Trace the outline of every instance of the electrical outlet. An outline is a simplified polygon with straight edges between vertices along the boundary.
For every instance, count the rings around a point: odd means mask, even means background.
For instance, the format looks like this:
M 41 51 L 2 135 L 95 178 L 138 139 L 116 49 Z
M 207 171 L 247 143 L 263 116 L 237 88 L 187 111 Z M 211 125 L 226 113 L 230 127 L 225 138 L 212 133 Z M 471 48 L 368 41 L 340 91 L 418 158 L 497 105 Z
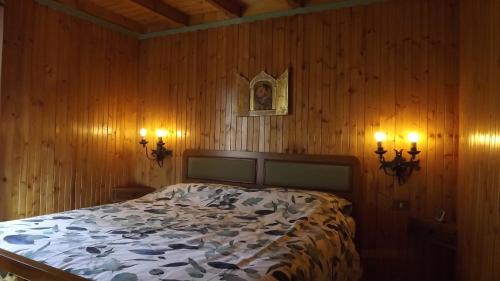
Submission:
M 409 210 L 410 205 L 409 201 L 401 200 L 394 200 L 393 202 L 393 206 L 394 208 L 402 211 L 406 211 Z

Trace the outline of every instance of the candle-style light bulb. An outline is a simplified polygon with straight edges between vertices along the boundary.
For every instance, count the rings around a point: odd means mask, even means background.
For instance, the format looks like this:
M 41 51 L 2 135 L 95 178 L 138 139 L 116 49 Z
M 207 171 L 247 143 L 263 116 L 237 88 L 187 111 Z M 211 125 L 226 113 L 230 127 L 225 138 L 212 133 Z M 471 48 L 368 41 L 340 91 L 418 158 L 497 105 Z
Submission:
M 378 147 L 382 147 L 382 142 L 384 142 L 385 141 L 387 137 L 385 133 L 383 132 L 376 132 L 374 136 L 376 141 L 377 141 L 377 145 Z
M 411 143 L 411 149 L 417 149 L 417 142 L 419 141 L 419 137 L 418 133 L 414 132 L 410 132 L 408 135 L 408 139 Z
M 420 137 L 418 133 L 414 132 L 410 132 L 408 135 L 408 139 L 411 143 L 411 148 L 409 152 L 408 152 L 412 157 L 411 159 L 412 161 L 416 159 L 416 154 L 417 156 L 420 152 L 417 148 L 417 142 L 418 142 Z
M 143 128 L 142 127 L 139 131 L 139 136 L 140 134 L 141 138 L 140 144 L 145 148 L 148 143 L 145 138 L 147 134 L 147 129 Z
M 159 139 L 162 140 L 162 138 L 166 136 L 166 134 L 167 134 L 165 130 L 161 129 L 157 129 L 156 134 Z
M 382 143 L 386 140 L 387 136 L 384 132 L 380 132 L 380 131 L 374 134 L 375 139 L 377 142 L 377 150 L 374 152 L 378 154 L 380 159 L 383 160 L 384 158 L 383 156 L 387 151 L 384 150 Z

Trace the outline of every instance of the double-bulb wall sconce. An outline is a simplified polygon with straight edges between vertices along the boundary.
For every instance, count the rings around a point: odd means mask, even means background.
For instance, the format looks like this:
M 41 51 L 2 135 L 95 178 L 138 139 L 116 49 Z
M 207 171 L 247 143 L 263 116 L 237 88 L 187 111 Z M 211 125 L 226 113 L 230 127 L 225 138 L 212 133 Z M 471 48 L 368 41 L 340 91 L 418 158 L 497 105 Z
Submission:
M 375 133 L 375 138 L 377 142 L 377 150 L 374 152 L 379 155 L 380 168 L 384 170 L 385 174 L 396 177 L 398 178 L 398 182 L 400 185 L 404 184 L 410 175 L 412 174 L 413 170 L 420 170 L 419 160 L 415 158 L 420 152 L 417 148 L 417 143 L 419 139 L 419 135 L 414 132 L 408 133 L 408 139 L 411 143 L 411 147 L 408 153 L 411 157 L 408 161 L 403 155 L 403 149 L 398 150 L 394 149 L 396 155 L 393 160 L 389 161 L 385 160 L 384 154 L 387 152 L 383 147 L 383 143 L 387 138 L 386 134 L 382 132 Z
M 151 153 L 148 152 L 148 145 L 147 147 L 148 141 L 145 139 L 148 133 L 147 129 L 143 128 L 139 131 L 141 138 L 140 144 L 145 148 L 146 156 L 149 160 L 156 161 L 159 167 L 163 167 L 163 160 L 168 156 L 172 156 L 173 152 L 172 150 L 168 150 L 165 146 L 165 142 L 163 142 L 163 138 L 167 136 L 167 130 L 159 129 L 155 132 L 158 138 L 158 142 L 156 144 L 156 149 L 151 150 Z

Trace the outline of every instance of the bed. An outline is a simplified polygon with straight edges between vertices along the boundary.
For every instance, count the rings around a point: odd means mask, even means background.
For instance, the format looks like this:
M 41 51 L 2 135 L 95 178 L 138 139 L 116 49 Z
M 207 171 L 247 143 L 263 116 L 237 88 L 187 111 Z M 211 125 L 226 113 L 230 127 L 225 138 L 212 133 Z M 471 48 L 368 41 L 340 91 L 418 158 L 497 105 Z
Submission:
M 148 280 L 223 280 L 232 281 L 255 280 L 359 280 L 361 273 L 359 258 L 355 248 L 355 231 L 356 203 L 359 196 L 359 160 L 349 156 L 313 156 L 260 153 L 187 150 L 183 155 L 183 183 L 162 188 L 141 198 L 124 202 L 25 219 L 0 223 L 0 269 L 30 280 L 100 280 L 123 281 Z

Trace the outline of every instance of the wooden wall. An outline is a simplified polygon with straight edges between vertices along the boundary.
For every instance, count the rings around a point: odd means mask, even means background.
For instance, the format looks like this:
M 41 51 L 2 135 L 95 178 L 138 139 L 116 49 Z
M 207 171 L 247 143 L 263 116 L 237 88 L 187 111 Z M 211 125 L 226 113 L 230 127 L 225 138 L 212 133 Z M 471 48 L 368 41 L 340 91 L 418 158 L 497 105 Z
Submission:
M 379 4 L 269 20 L 142 41 L 140 47 L 139 93 L 140 99 L 139 126 L 152 130 L 161 127 L 172 131 L 166 143 L 174 149 L 175 155 L 162 170 L 148 163 L 141 151 L 137 151 L 138 162 L 136 174 L 137 181 L 146 185 L 159 186 L 180 181 L 181 153 L 187 148 L 318 154 L 350 154 L 358 156 L 362 161 L 364 178 L 362 212 L 360 223 L 360 248 L 367 262 L 366 271 L 385 280 L 405 280 L 418 279 L 418 272 L 426 265 L 412 259 L 414 248 L 407 237 L 406 226 L 408 215 L 430 218 L 440 209 L 447 210 L 449 222 L 455 221 L 456 172 L 458 137 L 458 12 L 456 0 L 396 0 Z M 292 68 L 291 114 L 283 117 L 236 117 L 236 72 L 251 78 L 263 69 L 277 77 L 288 67 Z M 378 169 L 373 133 L 380 129 L 389 133 L 388 150 L 410 147 L 405 135 L 413 129 L 423 135 L 420 143 L 422 167 L 406 185 L 400 186 Z M 400 211 L 393 208 L 393 200 L 410 200 L 410 211 Z
M 0 163 L 1 220 L 59 211 L 108 202 L 110 187 L 134 183 L 156 186 L 179 182 L 181 173 L 181 152 L 188 148 L 319 154 L 352 154 L 361 158 L 364 178 L 359 235 L 368 280 L 415 280 L 425 265 L 415 259 L 414 246 L 407 236 L 406 225 L 409 214 L 428 219 L 439 209 L 447 210 L 450 222 L 455 220 L 458 137 L 458 12 L 456 0 L 393 0 L 378 4 L 270 20 L 170 36 L 139 42 L 82 21 L 33 4 L 31 0 L 7 2 L 1 100 Z M 263 69 L 278 77 L 288 66 L 292 70 L 291 114 L 283 117 L 236 117 L 236 72 L 251 78 Z M 405 135 L 414 130 L 423 135 L 420 143 L 422 167 L 407 184 L 400 186 L 378 169 L 373 133 L 379 129 L 390 134 L 385 148 L 410 148 Z M 137 132 L 141 126 L 152 130 L 161 127 L 173 132 L 165 141 L 176 153 L 161 170 L 147 160 L 139 145 Z M 410 211 L 401 211 L 393 208 L 393 200 L 410 200 Z
M 4 28 L 4 7 L 2 3 L 0 1 L 0 42 L 3 42 Z M 3 45 L 4 44 L 0 43 L 0 74 L 2 70 L 2 59 L 3 49 Z M 1 96 L 1 78 L 0 80 L 0 98 Z M 1 102 L 0 104 L 0 115 L 1 113 Z
M 137 102 L 137 41 L 36 4 L 29 0 L 7 1 L 6 7 L 4 53 L 1 100 L 0 143 L 0 172 L 1 220 L 44 214 L 109 202 L 110 187 L 131 182 L 134 162 L 132 158 L 135 145 Z
M 460 57 L 460 149 L 458 198 L 459 226 L 459 275 L 463 281 L 489 281 L 500 280 L 500 110 L 500 35 L 500 19 L 497 14 L 500 9 L 500 2 L 496 0 L 475 1 L 471 0 L 461 0 L 460 39 L 461 48 Z

